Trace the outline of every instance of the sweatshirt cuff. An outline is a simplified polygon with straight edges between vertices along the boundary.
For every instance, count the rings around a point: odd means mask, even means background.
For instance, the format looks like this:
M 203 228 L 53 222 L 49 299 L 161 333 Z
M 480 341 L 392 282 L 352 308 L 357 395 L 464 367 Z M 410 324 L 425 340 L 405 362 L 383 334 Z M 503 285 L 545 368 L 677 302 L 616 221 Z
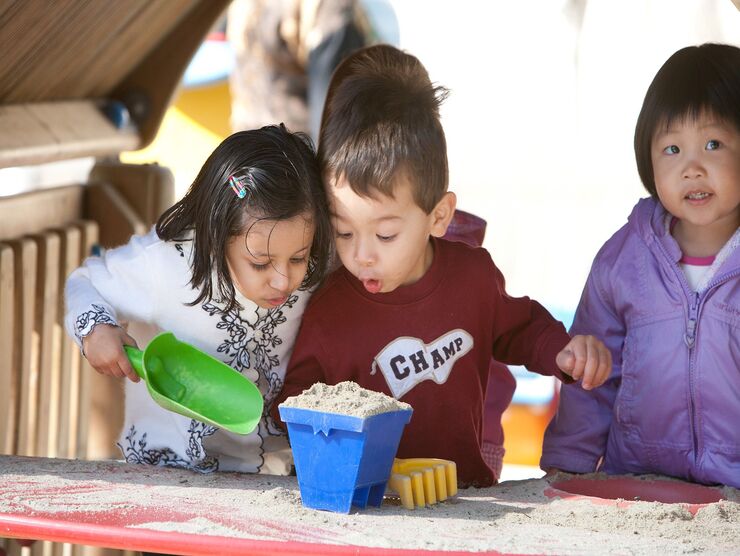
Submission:
M 505 450 L 503 446 L 498 444 L 490 443 L 484 441 L 481 446 L 481 454 L 484 461 L 493 472 L 495 481 L 498 482 L 501 475 L 503 464 L 503 459 L 505 454 Z
M 571 338 L 565 330 L 561 323 L 558 327 L 540 338 L 537 347 L 537 359 L 540 367 L 548 374 L 554 376 L 562 382 L 568 384 L 576 382 L 571 376 L 561 371 L 556 363 L 556 355 L 567 345 Z
M 595 472 L 599 461 L 600 457 L 594 457 L 570 454 L 543 454 L 540 460 L 540 468 L 546 471 L 553 468 L 563 471 L 574 473 L 590 473 Z

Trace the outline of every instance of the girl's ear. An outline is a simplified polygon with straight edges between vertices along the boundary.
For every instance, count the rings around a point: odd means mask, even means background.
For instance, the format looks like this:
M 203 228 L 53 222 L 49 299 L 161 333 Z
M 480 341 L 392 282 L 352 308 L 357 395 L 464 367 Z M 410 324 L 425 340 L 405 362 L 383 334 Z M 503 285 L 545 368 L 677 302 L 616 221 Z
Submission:
M 437 204 L 432 211 L 430 215 L 431 221 L 431 229 L 430 234 L 435 237 L 440 237 L 444 236 L 455 212 L 456 204 L 456 195 L 452 192 L 448 191 Z

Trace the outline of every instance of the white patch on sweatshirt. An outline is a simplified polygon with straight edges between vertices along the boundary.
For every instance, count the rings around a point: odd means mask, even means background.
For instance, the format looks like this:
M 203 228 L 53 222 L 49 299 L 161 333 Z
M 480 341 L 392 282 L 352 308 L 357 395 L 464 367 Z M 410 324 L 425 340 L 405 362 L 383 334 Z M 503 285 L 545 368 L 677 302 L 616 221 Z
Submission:
M 454 329 L 426 345 L 420 338 L 408 337 L 399 337 L 387 344 L 374 358 L 371 375 L 380 369 L 393 396 L 398 400 L 422 381 L 431 380 L 438 384 L 446 382 L 457 360 L 471 350 L 474 344 L 472 336 L 463 329 Z

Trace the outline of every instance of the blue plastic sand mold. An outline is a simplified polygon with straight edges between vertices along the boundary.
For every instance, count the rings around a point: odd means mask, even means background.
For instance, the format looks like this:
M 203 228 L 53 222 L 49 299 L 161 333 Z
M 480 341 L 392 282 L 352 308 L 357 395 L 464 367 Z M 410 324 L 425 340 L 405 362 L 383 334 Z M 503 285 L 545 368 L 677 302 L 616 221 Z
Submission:
M 412 410 L 406 410 L 384 413 L 364 418 L 282 406 L 279 409 L 282 420 L 287 424 L 303 506 L 310 508 L 345 513 L 349 513 L 352 505 L 362 508 L 381 505 L 386 486 L 404 427 L 410 421 Z

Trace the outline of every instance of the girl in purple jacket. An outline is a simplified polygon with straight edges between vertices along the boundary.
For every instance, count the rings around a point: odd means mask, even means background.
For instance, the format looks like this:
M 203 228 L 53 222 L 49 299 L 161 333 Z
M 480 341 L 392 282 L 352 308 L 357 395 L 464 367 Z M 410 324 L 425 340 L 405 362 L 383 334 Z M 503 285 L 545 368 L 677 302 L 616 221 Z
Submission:
M 601 470 L 611 474 L 634 473 L 657 473 L 709 484 L 718 483 L 740 487 L 740 49 L 730 45 L 708 44 L 680 49 L 667 60 L 649 87 L 637 122 L 634 144 L 640 178 L 651 196 L 638 202 L 627 222 L 597 253 L 570 334 L 591 334 L 603 340 L 612 353 L 613 373 L 604 386 L 592 391 L 567 385 L 562 386 L 559 410 L 546 432 L 540 467 L 580 473 Z

